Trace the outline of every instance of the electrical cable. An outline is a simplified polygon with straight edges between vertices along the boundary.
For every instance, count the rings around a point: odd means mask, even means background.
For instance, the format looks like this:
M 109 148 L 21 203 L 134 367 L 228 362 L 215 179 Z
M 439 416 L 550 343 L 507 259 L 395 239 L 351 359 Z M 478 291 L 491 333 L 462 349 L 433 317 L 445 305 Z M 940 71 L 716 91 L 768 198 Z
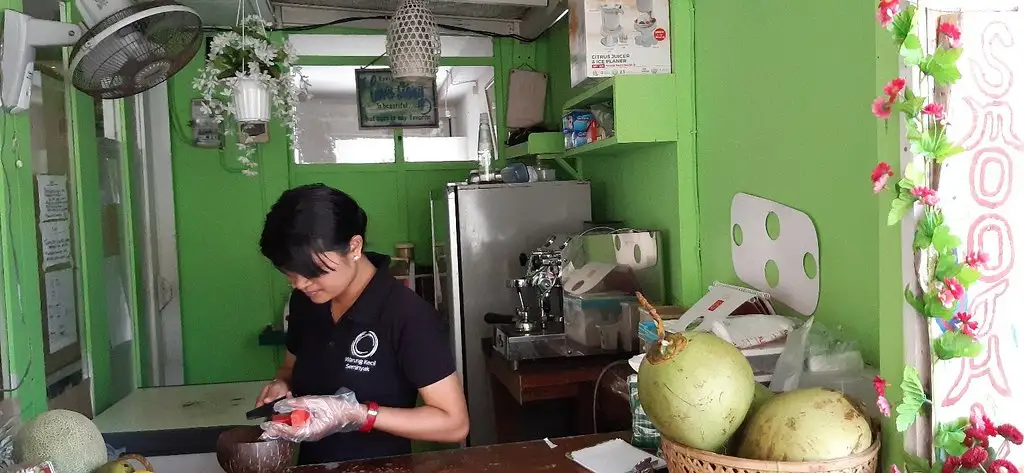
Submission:
M 269 28 L 267 30 L 273 32 L 302 32 L 359 21 L 374 20 L 390 20 L 392 17 L 385 15 L 375 15 L 371 16 L 343 18 L 323 23 L 317 24 L 285 27 Z M 540 39 L 553 25 L 548 27 L 535 37 L 529 38 L 516 34 L 504 34 L 472 29 L 454 25 L 438 23 L 438 28 L 457 32 L 468 33 L 495 38 L 505 38 L 514 39 L 524 43 L 532 43 Z M 234 31 L 234 28 L 216 27 L 204 27 L 204 31 L 219 32 Z
M 600 387 L 600 383 L 603 378 L 610 369 L 620 364 L 628 365 L 628 360 L 617 360 L 605 366 L 599 374 L 596 380 L 593 393 L 592 412 L 593 433 L 598 433 L 597 418 L 597 400 Z

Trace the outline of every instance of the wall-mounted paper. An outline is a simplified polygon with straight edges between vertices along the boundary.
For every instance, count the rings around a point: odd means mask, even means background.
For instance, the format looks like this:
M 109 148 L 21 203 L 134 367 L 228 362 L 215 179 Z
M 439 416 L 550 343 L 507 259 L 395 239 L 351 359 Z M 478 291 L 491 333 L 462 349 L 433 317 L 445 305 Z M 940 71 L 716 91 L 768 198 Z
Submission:
M 67 181 L 67 177 L 62 175 L 37 175 L 38 191 L 39 221 L 43 222 L 48 221 L 69 218 L 69 203 Z
M 56 221 L 39 223 L 41 239 L 41 249 L 43 256 L 43 267 L 46 269 L 58 265 L 71 263 L 71 238 L 69 220 L 58 220 Z
M 52 355 L 62 349 L 72 345 L 78 341 L 77 326 L 77 316 L 75 304 L 74 277 L 71 269 L 64 269 L 45 273 L 45 289 L 49 350 Z

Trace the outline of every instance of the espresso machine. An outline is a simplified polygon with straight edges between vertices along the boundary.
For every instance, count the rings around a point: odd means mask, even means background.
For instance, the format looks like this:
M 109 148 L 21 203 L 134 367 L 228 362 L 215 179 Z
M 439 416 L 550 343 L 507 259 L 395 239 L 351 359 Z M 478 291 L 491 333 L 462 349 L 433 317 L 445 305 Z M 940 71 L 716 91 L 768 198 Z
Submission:
M 495 325 L 494 349 L 511 362 L 532 359 L 572 356 L 572 349 L 566 344 L 561 309 L 561 277 L 565 262 L 565 250 L 572 237 L 555 235 L 549 238 L 544 245 L 520 256 L 520 263 L 524 268 L 524 276 L 507 281 L 506 286 L 515 292 L 518 305 L 513 316 L 491 313 L 485 314 L 485 321 Z

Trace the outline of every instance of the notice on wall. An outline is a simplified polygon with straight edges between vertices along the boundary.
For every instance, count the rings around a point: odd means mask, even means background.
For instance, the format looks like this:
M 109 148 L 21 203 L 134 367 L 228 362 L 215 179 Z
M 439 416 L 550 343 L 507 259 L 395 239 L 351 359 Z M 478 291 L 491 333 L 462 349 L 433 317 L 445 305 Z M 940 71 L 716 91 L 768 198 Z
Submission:
M 57 265 L 71 263 L 71 236 L 69 220 L 58 220 L 56 221 L 39 223 L 41 239 L 41 249 L 43 257 L 43 268 L 47 269 Z
M 67 181 L 67 177 L 62 175 L 37 175 L 39 214 L 39 221 L 44 222 L 54 220 L 69 218 L 69 199 Z
M 74 275 L 72 269 L 63 269 L 56 271 L 45 273 L 45 294 L 49 352 L 53 354 L 64 348 L 72 345 L 78 341 L 77 324 L 77 316 L 75 304 Z
M 436 128 L 440 120 L 436 104 L 436 80 L 422 83 L 414 83 L 392 77 L 390 69 L 360 69 L 355 72 L 360 129 L 389 128 Z

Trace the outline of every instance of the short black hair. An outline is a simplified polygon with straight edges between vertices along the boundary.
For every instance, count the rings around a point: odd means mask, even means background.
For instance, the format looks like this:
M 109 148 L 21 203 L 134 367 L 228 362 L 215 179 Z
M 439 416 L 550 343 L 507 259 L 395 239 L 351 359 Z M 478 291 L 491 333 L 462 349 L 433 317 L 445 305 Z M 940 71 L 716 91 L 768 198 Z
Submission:
M 260 240 L 261 253 L 277 268 L 311 278 L 317 277 L 326 273 L 322 259 L 318 255 L 332 251 L 348 254 L 351 239 L 357 235 L 365 237 L 367 220 L 364 210 L 348 194 L 320 183 L 295 187 L 284 192 L 268 212 Z

